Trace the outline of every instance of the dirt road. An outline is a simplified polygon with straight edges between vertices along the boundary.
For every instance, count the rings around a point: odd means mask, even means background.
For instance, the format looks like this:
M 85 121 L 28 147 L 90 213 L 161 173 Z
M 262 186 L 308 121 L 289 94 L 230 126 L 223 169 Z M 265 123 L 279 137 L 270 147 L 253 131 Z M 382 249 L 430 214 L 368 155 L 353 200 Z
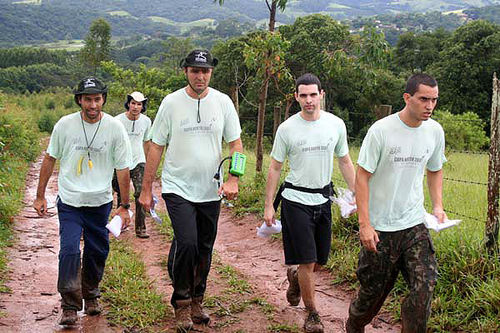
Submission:
M 303 324 L 304 308 L 302 303 L 297 307 L 288 306 L 285 296 L 287 286 L 285 266 L 280 242 L 256 237 L 255 229 L 259 222 L 254 216 L 234 219 L 229 209 L 225 208 L 221 212 L 218 235 L 215 247 L 215 263 L 209 277 L 206 300 L 207 308 L 213 318 L 209 326 L 195 326 L 196 331 L 207 332 L 266 332 L 272 328 L 277 332 L 278 328 L 299 331 Z M 0 295 L 0 308 L 6 315 L 0 319 L 0 332 L 120 332 L 128 330 L 109 326 L 104 316 L 91 317 L 80 314 L 79 326 L 71 329 L 65 329 L 57 324 L 60 313 L 59 305 L 60 299 L 56 287 L 59 244 L 57 214 L 47 218 L 38 218 L 31 206 L 36 190 L 41 159 L 32 166 L 26 182 L 25 208 L 14 220 L 15 244 L 9 249 L 10 265 L 10 281 L 6 284 L 13 292 Z M 157 291 L 164 295 L 165 302 L 169 301 L 171 290 L 165 266 L 160 264 L 166 260 L 169 244 L 148 219 L 147 223 L 151 238 L 144 240 L 135 238 L 132 232 L 123 233 L 123 238 L 129 241 L 144 260 L 148 275 Z M 352 296 L 332 286 L 330 273 L 323 271 L 318 274 L 316 287 L 318 308 L 327 332 L 343 332 L 349 301 Z M 233 267 L 241 280 L 248 282 L 250 291 L 240 293 L 235 291 L 224 272 L 227 267 Z M 366 332 L 399 332 L 399 328 L 377 318 Z M 57 190 L 57 177 L 53 174 L 47 188 L 47 198 L 50 206 L 54 206 Z M 155 331 L 173 331 L 173 322 L 171 314 L 164 322 L 159 324 Z M 159 196 L 159 188 L 155 185 L 155 191 Z M 55 214 L 55 207 L 50 211 Z

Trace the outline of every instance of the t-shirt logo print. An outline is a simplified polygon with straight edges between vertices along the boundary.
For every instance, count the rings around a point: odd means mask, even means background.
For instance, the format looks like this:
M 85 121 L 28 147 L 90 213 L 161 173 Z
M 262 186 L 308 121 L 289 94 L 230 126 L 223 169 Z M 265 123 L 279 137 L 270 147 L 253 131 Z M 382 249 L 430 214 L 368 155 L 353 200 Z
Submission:
M 83 84 L 84 85 L 84 89 L 91 87 L 96 87 L 96 84 L 94 80 L 92 79 L 86 79 Z
M 195 54 L 195 61 L 198 62 L 202 62 L 206 63 L 207 61 L 207 57 L 206 59 L 207 52 L 200 52 Z

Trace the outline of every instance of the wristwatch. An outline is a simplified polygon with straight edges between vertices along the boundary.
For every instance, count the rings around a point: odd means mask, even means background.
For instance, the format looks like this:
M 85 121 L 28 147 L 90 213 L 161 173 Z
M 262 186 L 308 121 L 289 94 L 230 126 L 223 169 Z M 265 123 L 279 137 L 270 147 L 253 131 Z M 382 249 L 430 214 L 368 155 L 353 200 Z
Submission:
M 120 206 L 126 209 L 129 209 L 130 207 L 130 203 L 125 204 L 121 203 L 123 204 L 120 204 Z

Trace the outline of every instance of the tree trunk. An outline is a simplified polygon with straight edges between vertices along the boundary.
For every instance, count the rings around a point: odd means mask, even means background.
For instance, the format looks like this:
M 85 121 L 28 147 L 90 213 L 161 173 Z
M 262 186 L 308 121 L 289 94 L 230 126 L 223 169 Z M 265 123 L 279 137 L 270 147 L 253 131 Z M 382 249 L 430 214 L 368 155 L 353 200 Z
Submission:
M 268 85 L 270 78 L 269 68 L 267 66 L 265 69 L 264 79 L 260 89 L 259 96 L 259 101 L 258 120 L 257 127 L 256 150 L 256 172 L 262 172 L 263 156 L 263 137 L 264 133 L 265 113 L 268 89 Z M 269 27 L 269 31 L 273 33 L 275 26 L 275 21 L 277 4 L 277 0 L 273 0 L 269 8 L 270 12 Z
M 232 87 L 231 88 L 230 92 L 231 94 L 231 98 L 233 102 L 238 115 L 239 117 L 239 90 L 237 85 Z
M 260 89 L 259 98 L 258 120 L 257 125 L 256 151 L 256 172 L 262 172 L 263 156 L 263 140 L 265 117 L 265 112 L 267 97 L 269 77 L 268 71 L 266 70 L 265 76 L 264 80 Z
M 269 27 L 269 31 L 272 32 L 275 30 L 275 21 L 277 5 L 277 0 L 273 0 L 271 5 L 269 9 L 270 9 L 270 14 Z
M 275 105 L 274 110 L 273 121 L 274 119 L 273 128 L 273 140 L 275 137 L 277 129 L 281 122 L 281 106 L 276 106 Z
M 489 254 L 494 255 L 500 253 L 498 241 L 499 231 L 499 198 L 500 164 L 500 84 L 494 72 L 493 83 L 493 89 L 491 121 L 491 138 L 488 175 L 488 216 L 485 228 L 485 245 Z
M 293 104 L 294 100 L 293 97 L 291 98 L 287 98 L 286 102 L 286 106 L 285 111 L 284 120 L 288 119 L 290 115 L 290 109 Z

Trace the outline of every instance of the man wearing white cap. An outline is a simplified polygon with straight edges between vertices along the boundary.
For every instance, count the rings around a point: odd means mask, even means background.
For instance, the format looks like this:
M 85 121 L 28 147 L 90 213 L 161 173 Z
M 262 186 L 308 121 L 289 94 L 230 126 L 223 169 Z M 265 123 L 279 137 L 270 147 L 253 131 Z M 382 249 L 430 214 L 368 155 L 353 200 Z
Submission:
M 151 124 L 150 118 L 145 115 L 146 109 L 147 99 L 141 92 L 135 91 L 127 96 L 127 99 L 124 105 L 127 111 L 115 117 L 125 126 L 132 148 L 132 164 L 130 167 L 130 175 L 134 188 L 134 195 L 136 207 L 135 218 L 135 228 L 136 236 L 140 238 L 150 238 L 146 232 L 145 215 L 145 210 L 138 200 L 141 192 L 144 172 L 144 168 L 150 140 L 149 135 Z M 120 206 L 121 200 L 116 173 L 113 179 L 113 188 L 117 193 L 117 205 Z

